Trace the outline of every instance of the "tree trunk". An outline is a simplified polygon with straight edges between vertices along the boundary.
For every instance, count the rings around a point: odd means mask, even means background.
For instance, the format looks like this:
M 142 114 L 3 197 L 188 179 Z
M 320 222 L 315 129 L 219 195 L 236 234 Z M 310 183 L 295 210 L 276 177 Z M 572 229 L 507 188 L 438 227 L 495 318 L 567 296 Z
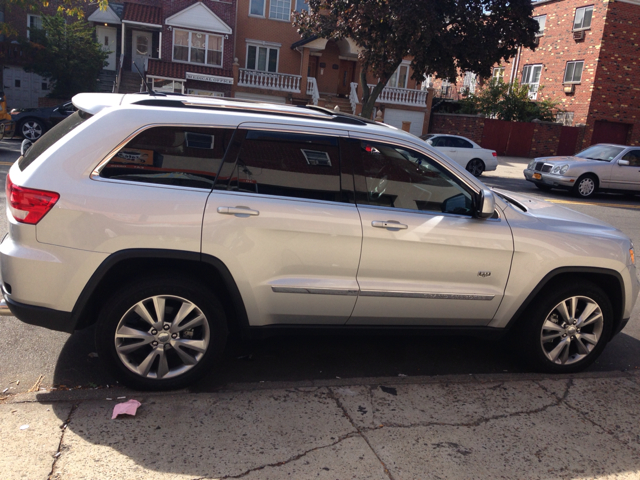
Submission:
M 361 116 L 365 118 L 371 119 L 377 98 L 384 88 L 386 84 L 386 82 L 379 81 L 372 91 L 369 91 L 369 87 L 367 83 L 366 72 L 363 68 L 360 73 L 360 84 L 363 94 L 362 99 L 363 107 Z

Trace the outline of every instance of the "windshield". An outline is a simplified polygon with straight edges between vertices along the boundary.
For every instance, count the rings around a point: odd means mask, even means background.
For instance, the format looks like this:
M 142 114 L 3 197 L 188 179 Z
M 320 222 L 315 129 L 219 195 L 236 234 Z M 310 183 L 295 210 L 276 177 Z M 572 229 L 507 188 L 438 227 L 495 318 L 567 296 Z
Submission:
M 575 155 L 577 157 L 607 162 L 612 160 L 620 154 L 624 149 L 624 147 L 620 147 L 607 145 L 594 145 L 580 152 Z
M 78 111 L 65 119 L 55 126 L 34 143 L 18 161 L 18 165 L 21 171 L 23 171 L 51 146 L 89 118 L 91 115 L 81 111 Z

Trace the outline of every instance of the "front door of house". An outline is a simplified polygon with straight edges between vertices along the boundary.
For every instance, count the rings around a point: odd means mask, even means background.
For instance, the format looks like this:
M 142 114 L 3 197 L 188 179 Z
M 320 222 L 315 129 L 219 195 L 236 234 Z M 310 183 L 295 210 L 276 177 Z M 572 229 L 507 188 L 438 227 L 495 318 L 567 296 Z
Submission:
M 96 26 L 96 33 L 97 39 L 101 46 L 103 51 L 108 53 L 106 61 L 107 63 L 104 67 L 105 70 L 116 70 L 116 51 L 117 31 L 115 28 L 102 26 Z
M 353 80 L 355 67 L 355 62 L 346 60 L 340 60 L 339 71 L 339 79 L 338 85 L 337 94 L 347 96 L 350 94 L 350 84 Z
M 146 59 L 151 57 L 152 49 L 152 33 L 150 32 L 132 30 L 132 57 L 133 63 L 143 74 L 145 71 L 145 63 Z M 132 71 L 137 72 L 136 68 L 133 66 Z

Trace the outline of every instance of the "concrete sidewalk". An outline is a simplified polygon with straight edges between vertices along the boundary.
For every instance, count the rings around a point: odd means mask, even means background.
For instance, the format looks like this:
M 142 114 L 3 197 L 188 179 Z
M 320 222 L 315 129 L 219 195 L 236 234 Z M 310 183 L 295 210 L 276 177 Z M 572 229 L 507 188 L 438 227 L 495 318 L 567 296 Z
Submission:
M 640 372 L 610 372 L 603 374 L 582 374 L 569 377 L 512 374 L 344 380 L 282 384 L 233 385 L 217 393 L 142 394 L 110 389 L 16 395 L 0 406 L 0 437 L 3 448 L 0 464 L 3 479 L 261 479 L 375 479 L 480 478 L 546 479 L 567 478 L 640 478 L 640 427 L 639 422 Z M 109 418 L 118 396 L 138 399 L 142 404 L 135 417 Z
M 498 156 L 498 165 L 497 170 L 494 171 L 484 172 L 480 178 L 482 180 L 486 178 L 506 178 L 524 180 L 524 176 L 523 171 L 532 159 L 530 158 L 518 157 Z

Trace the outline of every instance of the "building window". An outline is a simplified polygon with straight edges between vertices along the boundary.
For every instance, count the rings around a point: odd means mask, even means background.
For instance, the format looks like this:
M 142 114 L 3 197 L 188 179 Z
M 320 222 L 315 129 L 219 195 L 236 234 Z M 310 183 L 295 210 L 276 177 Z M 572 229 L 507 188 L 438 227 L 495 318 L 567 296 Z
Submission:
M 249 15 L 264 17 L 265 15 L 265 0 L 251 0 L 250 3 L 250 8 Z
M 536 16 L 532 18 L 537 21 L 539 26 L 539 29 L 537 34 L 536 32 L 536 36 L 542 36 L 544 33 L 546 21 L 546 15 L 542 15 L 540 16 Z
M 303 11 L 309 11 L 309 6 L 307 2 L 307 0 L 296 0 L 295 9 L 295 10 L 300 12 Z
M 49 90 L 49 87 L 47 82 L 42 82 L 41 85 L 41 89 L 44 90 Z
M 14 85 L 16 88 L 20 88 L 21 86 L 21 80 L 17 79 L 14 80 Z
M 387 84 L 388 87 L 403 88 L 407 88 L 407 85 L 409 73 L 409 65 L 400 65 L 396 71 L 392 75 L 389 80 Z
M 593 6 L 586 7 L 576 8 L 573 30 L 583 30 L 590 29 L 593 11 Z
M 497 67 L 493 69 L 492 78 L 497 82 L 502 82 L 504 81 L 505 67 Z
M 563 83 L 568 84 L 576 84 L 581 82 L 581 77 L 584 65 L 584 61 L 576 61 L 574 62 L 567 62 Z
M 167 79 L 150 77 L 152 81 L 152 88 L 154 91 L 170 93 L 177 93 L 182 94 L 183 90 L 184 82 L 170 79 Z
M 252 70 L 256 70 L 268 72 L 277 72 L 278 62 L 278 48 L 250 45 L 248 44 L 246 68 Z
M 556 116 L 556 122 L 561 124 L 565 126 L 572 126 L 573 124 L 574 112 L 558 112 Z
M 475 92 L 476 82 L 476 74 L 475 74 L 471 72 L 465 72 L 465 74 L 463 80 L 463 90 L 467 93 L 473 93 Z
M 188 89 L 187 92 L 188 95 L 206 96 L 209 97 L 224 97 L 224 92 L 209 91 L 205 90 L 197 89 Z
M 272 19 L 282 20 L 289 21 L 290 17 L 291 5 L 291 0 L 271 0 L 270 5 L 269 18 Z
M 174 38 L 173 59 L 174 61 L 208 65 L 222 67 L 222 62 L 223 40 L 222 36 L 182 30 L 174 29 Z
M 527 65 L 523 68 L 522 81 L 522 85 L 528 85 L 529 89 L 529 98 L 532 100 L 536 100 L 538 91 L 541 73 L 542 65 Z
M 26 16 L 28 17 L 27 22 L 28 29 L 27 30 L 27 38 L 30 38 L 30 32 L 31 30 L 35 30 L 42 29 L 42 20 L 41 16 L 37 15 L 30 15 L 30 14 Z

